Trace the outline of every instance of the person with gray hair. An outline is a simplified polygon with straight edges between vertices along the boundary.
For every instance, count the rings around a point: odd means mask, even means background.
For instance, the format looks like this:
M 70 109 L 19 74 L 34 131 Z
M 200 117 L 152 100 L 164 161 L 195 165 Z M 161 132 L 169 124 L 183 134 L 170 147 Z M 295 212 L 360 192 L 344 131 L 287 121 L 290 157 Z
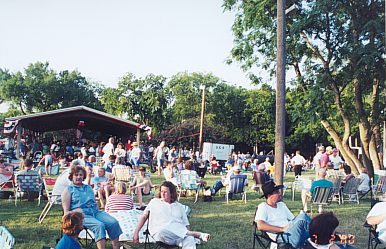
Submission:
M 308 208 L 307 207 L 307 200 L 312 198 L 314 196 L 316 187 L 320 187 L 324 188 L 333 187 L 333 183 L 332 182 L 325 179 L 327 173 L 325 168 L 320 168 L 318 172 L 318 180 L 313 181 L 309 190 L 304 190 L 302 191 L 302 195 L 303 211 L 305 212 L 309 212 Z M 321 208 L 319 208 L 319 213 L 321 213 Z

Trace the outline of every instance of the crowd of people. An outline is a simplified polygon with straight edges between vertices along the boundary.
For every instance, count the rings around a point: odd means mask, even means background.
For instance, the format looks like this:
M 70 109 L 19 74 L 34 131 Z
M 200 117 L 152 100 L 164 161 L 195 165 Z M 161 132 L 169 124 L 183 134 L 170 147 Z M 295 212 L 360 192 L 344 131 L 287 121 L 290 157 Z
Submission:
M 366 170 L 362 170 L 360 176 L 353 176 L 350 167 L 343 162 L 336 149 L 320 147 L 312 162 L 308 162 L 297 150 L 292 157 L 285 155 L 285 166 L 287 170 L 293 170 L 296 178 L 300 178 L 304 169 L 314 169 L 317 175 L 310 187 L 302 191 L 302 210 L 296 217 L 282 200 L 284 185 L 276 185 L 273 180 L 275 174 L 272 157 L 267 157 L 261 161 L 254 155 L 233 152 L 226 162 L 219 162 L 213 154 L 208 161 L 202 161 L 199 155 L 186 148 L 167 147 L 165 142 L 150 150 L 157 174 L 164 177 L 165 181 L 161 184 L 157 198 L 153 198 L 146 206 L 142 197 L 150 194 L 154 185 L 151 180 L 146 168 L 140 165 L 144 155 L 143 151 L 137 142 L 117 143 L 111 137 L 106 144 L 101 143 L 97 148 L 85 146 L 76 149 L 72 146 L 65 146 L 65 156 L 60 154 L 61 143 L 55 143 L 50 147 L 45 149 L 37 165 L 44 165 L 45 173 L 34 170 L 33 159 L 27 158 L 22 161 L 23 169 L 17 173 L 24 174 L 50 175 L 52 163 L 61 160 L 64 167 L 70 166 L 68 180 L 72 183 L 66 187 L 62 194 L 62 205 L 64 214 L 62 220 L 63 236 L 56 249 L 79 248 L 78 239 L 79 232 L 85 227 L 94 233 L 98 249 L 106 248 L 107 233 L 114 249 L 120 248 L 119 236 L 123 233 L 119 223 L 110 213 L 137 208 L 143 212 L 133 236 L 133 242 L 138 244 L 140 230 L 148 219 L 150 235 L 158 241 L 171 245 L 178 245 L 184 248 L 196 248 L 197 240 L 208 241 L 212 237 L 209 233 L 191 230 L 184 206 L 177 201 L 177 191 L 180 184 L 179 175 L 195 173 L 198 184 L 202 185 L 211 196 L 216 195 L 219 190 L 229 185 L 231 176 L 252 173 L 252 189 L 256 190 L 259 183 L 265 201 L 258 205 L 255 219 L 258 229 L 267 232 L 278 244 L 283 243 L 290 245 L 294 248 L 352 248 L 336 242 L 336 230 L 339 224 L 338 218 L 332 212 L 324 213 L 319 209 L 320 214 L 312 219 L 308 214 L 308 203 L 314 194 L 316 187 L 333 187 L 332 182 L 328 180 L 329 175 L 342 175 L 342 185 L 356 177 L 361 179 L 360 191 L 369 191 L 370 179 Z M 367 222 L 377 227 L 380 239 L 386 242 L 386 211 L 385 202 L 375 205 L 368 215 Z M 115 172 L 121 168 L 129 169 L 133 177 L 131 182 L 114 181 Z M 0 160 L 0 177 L 8 179 L 13 175 L 12 166 Z M 216 175 L 221 174 L 211 187 L 204 179 L 206 172 Z M 133 196 L 127 192 L 133 193 L 137 197 L 138 203 L 134 203 Z M 30 195 L 31 200 L 37 196 Z M 101 158 L 99 164 L 96 158 Z

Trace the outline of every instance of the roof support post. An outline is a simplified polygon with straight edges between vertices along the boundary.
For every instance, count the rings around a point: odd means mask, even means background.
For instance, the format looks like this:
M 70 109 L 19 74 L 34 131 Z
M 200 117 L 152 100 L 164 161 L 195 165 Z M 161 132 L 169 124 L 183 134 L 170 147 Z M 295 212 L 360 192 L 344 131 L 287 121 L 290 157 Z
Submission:
M 17 127 L 17 136 L 16 151 L 16 158 L 19 159 L 20 157 L 20 144 L 21 138 L 22 128 L 20 124 Z
M 140 145 L 140 141 L 141 129 L 139 128 L 137 128 L 136 141 L 138 143 L 138 147 Z

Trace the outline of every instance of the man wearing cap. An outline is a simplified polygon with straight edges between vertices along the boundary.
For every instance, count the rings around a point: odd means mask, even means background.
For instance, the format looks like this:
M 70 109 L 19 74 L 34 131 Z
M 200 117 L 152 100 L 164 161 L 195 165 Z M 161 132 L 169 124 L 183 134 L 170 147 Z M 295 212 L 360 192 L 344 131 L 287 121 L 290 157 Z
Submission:
M 262 188 L 266 202 L 259 204 L 255 218 L 258 230 L 267 231 L 270 237 L 278 242 L 281 242 L 291 244 L 292 247 L 297 248 L 304 244 L 305 240 L 309 237 L 308 228 L 311 218 L 302 212 L 295 218 L 284 202 L 279 201 L 282 199 L 281 192 L 283 185 L 277 185 L 272 181 L 265 183 Z M 276 233 L 283 233 L 283 236 L 276 236 Z

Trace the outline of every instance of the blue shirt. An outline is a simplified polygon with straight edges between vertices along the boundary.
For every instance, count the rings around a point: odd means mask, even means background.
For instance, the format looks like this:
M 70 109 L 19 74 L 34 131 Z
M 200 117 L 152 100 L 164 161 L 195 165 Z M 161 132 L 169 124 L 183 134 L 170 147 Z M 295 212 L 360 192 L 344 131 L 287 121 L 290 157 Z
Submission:
M 75 210 L 73 209 L 81 208 L 84 214 L 87 215 L 93 215 L 98 212 L 98 208 L 94 197 L 94 193 L 90 186 L 88 185 L 77 186 L 72 184 L 71 183 L 68 187 L 68 191 L 69 191 L 71 197 L 70 210 Z
M 325 179 L 321 179 L 319 180 L 313 181 L 311 185 L 310 192 L 311 192 L 313 196 L 314 195 L 314 191 L 316 187 L 325 187 L 323 188 L 331 187 L 331 188 L 333 187 L 333 183 L 332 182 Z
M 96 190 L 97 192 L 99 188 L 98 183 L 107 182 L 108 180 L 109 179 L 105 176 L 99 177 L 100 176 L 96 176 L 91 179 L 91 184 L 95 185 L 94 186 L 93 189 L 95 193 Z
M 112 173 L 112 168 L 114 167 L 114 163 L 110 162 L 109 162 L 105 164 L 104 167 L 105 171 L 109 173 Z
M 76 241 L 70 236 L 66 234 L 63 234 L 63 236 L 56 246 L 55 249 L 81 249 L 81 248 L 80 244 Z

